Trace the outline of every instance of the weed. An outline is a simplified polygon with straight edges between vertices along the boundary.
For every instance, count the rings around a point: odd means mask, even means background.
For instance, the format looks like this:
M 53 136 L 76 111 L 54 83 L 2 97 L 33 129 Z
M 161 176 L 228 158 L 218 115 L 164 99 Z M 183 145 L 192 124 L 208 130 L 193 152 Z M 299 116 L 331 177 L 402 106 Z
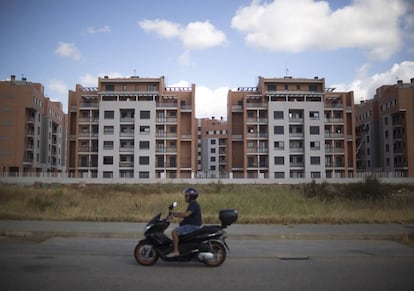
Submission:
M 414 186 L 410 185 L 397 186 L 385 185 L 374 180 L 367 180 L 361 183 L 347 184 L 311 183 L 299 185 L 280 185 L 276 184 L 262 185 L 229 185 L 221 183 L 209 184 L 202 184 L 195 186 L 200 193 L 199 200 L 202 207 L 204 223 L 219 223 L 218 216 L 219 209 L 234 208 L 239 211 L 239 223 L 345 223 L 414 222 Z M 167 213 L 167 207 L 174 199 L 180 203 L 176 211 L 183 211 L 187 206 L 181 191 L 190 185 L 185 184 L 87 185 L 82 188 L 66 185 L 56 185 L 39 189 L 12 185 L 0 184 L 0 218 L 17 219 L 79 220 L 100 221 L 135 221 L 146 222 L 157 213 L 162 212 L 163 216 Z

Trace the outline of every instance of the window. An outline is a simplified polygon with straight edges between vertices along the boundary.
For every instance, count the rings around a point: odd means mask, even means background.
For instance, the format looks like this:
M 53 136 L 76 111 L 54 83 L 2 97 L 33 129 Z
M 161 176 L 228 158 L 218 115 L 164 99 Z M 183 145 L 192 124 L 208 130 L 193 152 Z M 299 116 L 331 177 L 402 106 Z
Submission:
M 142 149 L 149 149 L 150 147 L 150 142 L 148 141 L 140 141 L 139 144 L 139 148 Z
M 216 144 L 216 140 L 215 139 L 211 139 L 210 142 L 211 145 L 215 145 Z
M 257 167 L 257 163 L 255 162 L 255 158 L 253 157 L 248 157 L 248 162 L 247 160 L 248 164 L 248 167 Z
M 176 167 L 177 166 L 176 163 L 176 157 L 170 157 L 169 162 L 169 166 L 172 167 Z
M 284 156 L 275 156 L 274 159 L 274 164 L 277 165 L 284 165 Z
M 150 84 L 147 86 L 147 90 L 150 92 L 154 92 L 157 91 L 157 86 L 154 84 Z
M 111 156 L 104 156 L 103 159 L 103 164 L 106 165 L 112 165 L 113 163 L 113 157 Z
M 284 149 L 284 141 L 275 141 L 274 143 L 274 147 L 275 149 L 279 149 L 280 151 L 280 149 Z
M 312 141 L 311 140 L 310 145 L 311 150 L 319 150 L 320 148 L 320 142 L 318 141 Z
M 142 165 L 149 165 L 149 156 L 140 156 L 139 159 L 139 164 Z
M 309 118 L 312 119 L 319 120 L 320 117 L 320 113 L 317 111 L 310 111 L 309 114 Z
M 284 112 L 282 111 L 274 111 L 274 119 L 283 119 L 284 117 Z
M 105 87 L 105 91 L 107 92 L 111 92 L 115 91 L 115 87 L 114 84 L 106 84 Z
M 113 172 L 111 171 L 104 171 L 103 174 L 103 178 L 113 178 Z
M 276 91 L 276 84 L 268 84 L 267 86 L 267 90 L 270 91 Z
M 274 172 L 274 178 L 277 179 L 281 179 L 285 178 L 285 173 L 283 172 Z
M 284 127 L 282 126 L 274 126 L 274 134 L 284 134 Z
M 310 134 L 312 135 L 316 135 L 320 134 L 319 127 L 320 126 L 310 126 Z
M 316 92 L 318 88 L 318 85 L 316 84 L 310 84 L 309 87 L 309 91 L 311 91 Z
M 112 126 L 104 126 L 104 134 L 113 134 L 114 132 L 114 127 Z
M 145 110 L 141 110 L 143 111 L 140 111 L 140 119 L 150 119 L 150 111 Z
M 114 119 L 114 111 L 104 111 L 104 119 Z
M 311 177 L 312 179 L 316 179 L 321 178 L 321 173 L 319 172 L 311 172 Z
M 139 174 L 139 178 L 146 179 L 148 179 L 150 176 L 148 171 L 140 171 Z
M 106 150 L 112 150 L 113 148 L 113 141 L 104 141 L 103 148 Z
M 314 165 L 320 165 L 320 157 L 318 156 L 311 156 L 310 159 L 311 164 Z
M 149 134 L 150 132 L 150 126 L 140 126 L 140 134 Z

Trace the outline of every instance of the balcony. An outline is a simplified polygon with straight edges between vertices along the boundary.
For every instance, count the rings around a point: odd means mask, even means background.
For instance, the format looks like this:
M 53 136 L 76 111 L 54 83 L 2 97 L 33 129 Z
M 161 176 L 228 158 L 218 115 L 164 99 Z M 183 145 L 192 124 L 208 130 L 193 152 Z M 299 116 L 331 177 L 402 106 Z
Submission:
M 262 132 L 257 133 L 253 132 L 254 133 L 248 133 L 247 135 L 247 139 L 258 139 L 256 138 L 262 139 L 266 139 L 268 137 L 268 133 Z
M 123 168 L 127 167 L 129 168 L 134 166 L 134 162 L 132 161 L 123 161 L 119 162 L 119 167 L 123 167 Z
M 176 124 L 177 122 L 177 118 L 175 117 L 157 117 L 156 119 L 156 123 L 159 124 Z
M 157 146 L 156 151 L 157 154 L 162 153 L 171 153 L 176 154 L 177 152 L 177 148 L 175 147 L 158 147 Z
M 260 103 L 248 102 L 250 103 L 246 103 L 246 108 L 249 109 L 267 109 L 268 106 L 267 103 Z
M 268 118 L 247 118 L 247 124 L 268 124 Z

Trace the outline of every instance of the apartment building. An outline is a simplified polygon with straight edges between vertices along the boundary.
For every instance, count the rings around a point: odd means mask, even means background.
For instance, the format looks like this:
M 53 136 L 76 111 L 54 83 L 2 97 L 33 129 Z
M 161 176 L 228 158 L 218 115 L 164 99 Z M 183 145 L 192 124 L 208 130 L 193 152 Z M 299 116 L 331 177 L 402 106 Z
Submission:
M 374 98 L 356 105 L 356 130 L 358 134 L 358 149 L 357 153 L 358 163 L 358 170 L 362 172 L 379 172 L 387 176 L 410 177 L 414 177 L 414 78 L 412 78 L 409 83 L 403 83 L 402 79 L 393 85 L 385 85 L 377 88 Z
M 349 177 L 354 176 L 355 168 L 353 114 L 354 114 L 353 93 L 337 93 L 332 89 L 325 89 L 325 80 L 317 77 L 309 79 L 287 77 L 281 78 L 259 78 L 257 87 L 241 87 L 234 91 L 230 90 L 228 94 L 228 128 L 229 132 L 228 149 L 228 160 L 229 176 L 235 178 L 268 178 L 273 179 L 296 178 L 316 178 Z
M 42 84 L 29 82 L 25 77 L 17 80 L 15 75 L 11 75 L 10 80 L 0 82 L 0 175 L 22 176 L 25 175 L 56 174 L 66 172 L 66 117 L 63 111 L 63 107 L 61 103 L 52 101 L 44 95 L 44 88 Z
M 228 131 L 228 124 L 222 117 L 219 119 L 213 118 L 207 118 L 197 119 L 198 127 L 198 157 L 199 155 L 197 177 L 202 178 L 228 178 L 227 157 Z
M 326 178 L 335 178 L 354 177 L 356 173 L 356 162 L 355 151 L 356 147 L 355 140 L 355 109 L 353 92 L 336 92 L 332 89 L 326 89 L 324 100 L 324 118 L 325 160 L 325 166 Z
M 156 78 L 145 78 L 134 76 L 127 78 L 110 78 L 106 77 L 98 79 L 98 88 L 87 88 L 77 85 L 76 90 L 69 92 L 69 120 L 68 167 L 69 175 L 75 177 L 95 177 L 103 179 L 134 178 L 144 179 L 165 178 L 194 178 L 197 169 L 195 103 L 195 85 L 188 87 L 166 87 L 164 77 Z
M 379 131 L 378 102 L 374 99 L 368 99 L 370 100 L 365 100 L 360 103 L 355 105 L 355 121 L 356 143 L 356 150 L 357 172 L 363 174 L 377 172 L 382 172 L 382 168 L 380 162 L 380 152 Z

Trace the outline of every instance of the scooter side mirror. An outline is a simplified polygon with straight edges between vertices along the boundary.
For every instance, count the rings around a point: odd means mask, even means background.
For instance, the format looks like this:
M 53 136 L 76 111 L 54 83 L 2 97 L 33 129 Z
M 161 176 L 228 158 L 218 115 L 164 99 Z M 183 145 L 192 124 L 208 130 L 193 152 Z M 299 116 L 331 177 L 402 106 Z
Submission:
M 171 210 L 177 207 L 178 205 L 179 204 L 175 201 L 173 202 L 172 203 L 169 207 L 169 210 Z

